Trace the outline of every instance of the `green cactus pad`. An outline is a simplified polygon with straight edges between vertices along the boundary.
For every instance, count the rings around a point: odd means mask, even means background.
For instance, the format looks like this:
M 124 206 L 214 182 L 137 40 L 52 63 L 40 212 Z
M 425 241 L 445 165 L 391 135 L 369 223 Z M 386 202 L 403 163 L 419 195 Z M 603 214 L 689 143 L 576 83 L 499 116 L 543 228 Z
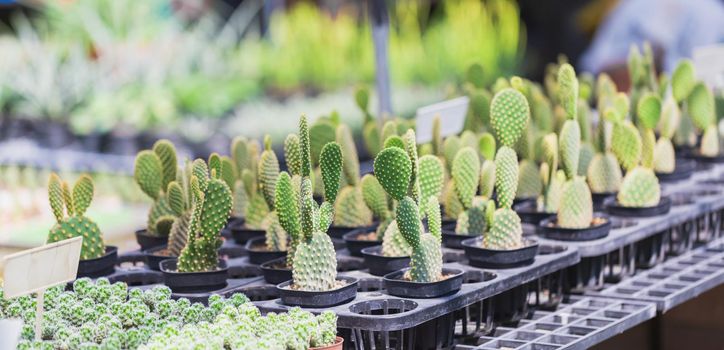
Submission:
M 495 161 L 496 173 L 496 188 L 499 207 L 504 208 L 509 208 L 511 207 L 516 194 L 518 179 L 518 165 L 517 156 L 513 149 L 503 145 L 497 152 Z
M 367 174 L 361 178 L 361 187 L 363 199 L 368 208 L 372 211 L 375 217 L 383 219 L 388 217 L 389 213 L 386 194 L 383 188 L 375 176 L 370 174 Z
M 539 170 L 535 163 L 533 161 L 526 159 L 520 160 L 518 184 L 516 195 L 517 198 L 534 198 L 541 194 L 543 189 L 543 185 Z
M 419 174 L 420 172 L 419 180 L 422 202 L 423 204 L 425 199 L 432 196 L 436 198 L 441 194 L 444 182 L 444 168 L 439 158 L 432 155 L 427 155 L 419 158 Z
M 642 141 L 638 131 L 635 126 L 628 121 L 614 124 L 612 139 L 612 150 L 622 167 L 629 170 L 634 168 L 640 161 L 642 152 Z
M 674 147 L 670 140 L 668 138 L 660 137 L 656 143 L 654 153 L 654 169 L 656 173 L 664 173 L 669 174 L 674 172 L 676 165 L 676 157 Z
M 485 160 L 481 166 L 480 175 L 480 194 L 488 199 L 492 198 L 493 193 L 495 184 L 495 176 L 496 170 L 494 161 L 490 160 Z
M 65 215 L 64 204 L 62 180 L 55 173 L 51 173 L 48 183 L 48 193 L 50 205 L 52 210 L 53 214 L 58 222 L 62 221 Z
M 383 149 L 374 160 L 374 171 L 375 175 L 386 192 L 393 198 L 400 201 L 407 193 L 409 187 L 412 165 L 409 157 L 402 149 L 395 147 Z
M 324 186 L 325 200 L 329 202 L 335 202 L 339 188 L 340 177 L 342 172 L 343 157 L 340 145 L 335 142 L 331 142 L 323 147 L 320 157 L 320 164 L 322 179 Z
M 161 188 L 165 189 L 171 181 L 175 180 L 178 166 L 176 152 L 174 145 L 168 140 L 163 139 L 156 142 L 153 147 L 153 151 L 158 157 L 162 165 L 162 181 Z
M 334 289 L 336 286 L 337 264 L 336 255 L 333 244 L 329 236 L 323 232 L 314 232 L 308 243 L 299 244 L 294 255 L 292 272 L 293 276 L 293 284 L 297 289 L 305 291 L 326 291 Z
M 687 99 L 694 88 L 696 84 L 695 72 L 693 64 L 689 59 L 680 60 L 672 74 L 671 81 L 673 95 L 676 101 L 680 103 Z
M 661 100 L 659 96 L 652 93 L 647 93 L 639 99 L 637 107 L 637 113 L 638 119 L 643 127 L 647 129 L 654 129 L 658 123 L 661 116 Z
M 564 124 L 560 132 L 559 141 L 561 165 L 568 179 L 572 179 L 577 174 L 580 152 L 580 129 L 578 123 L 573 120 L 567 120 Z
M 599 153 L 594 155 L 587 172 L 587 180 L 591 190 L 594 193 L 610 193 L 618 191 L 622 180 L 622 175 L 620 167 L 616 158 L 612 153 Z
M 295 134 L 289 134 L 285 140 L 284 145 L 284 151 L 285 159 L 289 172 L 293 175 L 301 175 L 301 171 L 302 163 L 301 157 L 300 142 L 299 137 Z
M 507 250 L 516 249 L 522 246 L 522 227 L 520 219 L 514 211 L 508 208 L 500 208 L 495 211 L 493 215 L 491 228 L 485 234 L 483 238 L 483 248 L 499 250 Z
M 478 148 L 481 155 L 485 160 L 493 161 L 495 156 L 496 148 L 496 144 L 495 139 L 493 135 L 489 133 L 483 133 L 479 139 L 479 143 Z
M 660 197 L 660 188 L 658 180 L 653 170 L 639 166 L 629 171 L 624 178 L 617 196 L 618 203 L 623 206 L 636 208 L 651 207 L 659 204 Z
M 260 164 L 258 170 L 258 176 L 260 189 L 269 208 L 273 210 L 275 207 L 274 203 L 275 189 L 276 184 L 279 172 L 279 162 L 274 152 L 271 148 L 271 144 L 270 139 L 265 140 L 265 149 L 262 153 L 260 159 Z
M 163 180 L 163 166 L 161 161 L 157 155 L 153 152 L 148 150 L 140 151 L 135 159 L 134 170 L 134 179 L 144 193 L 145 193 L 154 200 L 159 197 Z
M 401 234 L 398 228 L 397 221 L 393 219 L 387 227 L 383 236 L 382 249 L 382 255 L 389 257 L 395 257 L 410 256 L 412 252 L 412 249 Z
M 453 161 L 452 176 L 455 180 L 455 190 L 461 203 L 462 203 L 464 208 L 468 208 L 472 205 L 472 201 L 477 191 L 479 182 L 479 174 L 480 164 L 478 156 L 472 147 L 463 147 L 458 153 Z
M 398 204 L 396 219 L 398 228 L 400 233 L 413 250 L 419 248 L 421 232 L 421 228 L 419 210 L 415 202 L 412 198 L 405 196 Z
M 384 148 L 395 147 L 405 150 L 405 143 L 401 137 L 396 135 L 390 135 L 385 141 L 383 146 Z
M 679 126 L 681 118 L 681 112 L 678 106 L 673 99 L 669 98 L 664 103 L 662 109 L 660 125 L 660 136 L 664 138 L 671 139 L 673 138 Z
M 72 196 L 74 210 L 73 214 L 79 216 L 83 216 L 90 204 L 94 194 L 94 186 L 92 181 L 89 176 L 84 174 L 80 176 L 73 187 Z
M 714 98 L 711 91 L 703 82 L 699 82 L 694 87 L 687 99 L 687 106 L 691 119 L 696 127 L 701 130 L 704 130 L 711 125 L 716 124 L 715 107 Z
M 277 213 L 279 222 L 281 226 L 290 236 L 298 238 L 301 236 L 301 227 L 299 215 L 300 208 L 299 207 L 298 198 L 293 188 L 292 180 L 288 173 L 284 172 L 281 172 L 278 179 L 276 187 L 275 200 L 277 204 Z
M 526 98 L 518 91 L 510 88 L 506 88 L 497 93 L 494 97 L 491 103 L 491 120 L 492 126 L 495 130 L 498 138 L 502 145 L 512 147 L 521 135 L 528 122 L 530 111 Z
M 459 137 L 453 135 L 446 138 L 443 143 L 443 153 L 445 161 L 445 165 L 449 172 L 452 167 L 453 161 L 458 152 L 462 146 L 462 144 Z
M 347 184 L 352 185 L 356 185 L 359 181 L 360 175 L 358 155 L 357 152 L 352 134 L 349 128 L 345 124 L 341 124 L 337 127 L 336 134 L 336 139 L 341 148 L 343 163 L 343 171 Z
M 308 125 L 306 116 L 302 115 L 300 119 L 299 126 L 300 149 L 301 163 L 301 177 L 309 177 L 311 173 L 312 166 L 311 165 L 311 152 L 310 137 Z
M 330 142 L 335 142 L 336 138 L 336 128 L 330 121 L 318 120 L 309 128 L 310 152 L 312 164 L 319 164 L 320 159 L 319 157 L 324 146 Z
M 564 228 L 577 229 L 590 227 L 593 217 L 593 210 L 591 193 L 584 177 L 578 176 L 567 181 L 563 186 L 562 195 L 557 217 L 557 222 L 560 227 Z
M 360 227 L 372 225 L 372 213 L 365 203 L 361 188 L 357 186 L 345 186 L 340 192 L 334 204 L 334 225 L 344 227 Z
M 92 221 L 88 218 L 83 216 L 71 216 L 56 224 L 49 232 L 47 243 L 53 243 L 68 239 L 75 237 L 83 237 L 80 256 L 80 260 L 85 260 L 99 258 L 105 254 L 105 246 L 103 242 L 101 232 L 96 223 Z
M 567 118 L 571 120 L 577 120 L 577 114 L 579 91 L 579 86 L 575 71 L 571 65 L 566 63 L 560 66 L 558 73 L 557 80 L 559 85 L 558 94 L 559 99 L 566 113 Z

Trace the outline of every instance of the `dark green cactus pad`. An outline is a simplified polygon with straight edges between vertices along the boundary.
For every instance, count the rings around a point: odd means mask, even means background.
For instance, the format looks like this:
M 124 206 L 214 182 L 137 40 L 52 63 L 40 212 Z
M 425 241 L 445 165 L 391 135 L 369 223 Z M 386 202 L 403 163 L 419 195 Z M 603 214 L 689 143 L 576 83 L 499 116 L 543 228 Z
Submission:
M 92 181 L 89 176 L 84 174 L 85 175 L 81 175 L 74 185 L 72 194 L 74 211 L 73 215 L 83 216 L 90 204 L 94 194 L 94 186 Z
M 65 215 L 65 202 L 63 196 L 63 188 L 61 179 L 54 173 L 51 173 L 48 184 L 48 193 L 50 205 L 57 222 L 61 222 Z
M 102 235 L 96 223 L 83 216 L 71 216 L 56 224 L 51 230 L 48 237 L 47 243 L 53 243 L 75 237 L 83 237 L 80 259 L 85 260 L 99 258 L 105 254 L 105 246 L 103 242 Z
M 504 145 L 498 151 L 496 155 L 495 166 L 496 164 L 496 187 L 498 203 L 499 207 L 504 208 L 509 208 L 511 207 L 516 194 L 518 179 L 518 165 L 517 156 L 513 149 Z
M 292 180 L 288 173 L 282 172 L 279 176 L 276 187 L 275 203 L 279 222 L 283 229 L 292 237 L 297 239 L 301 237 L 301 227 L 299 215 L 300 207 L 299 209 L 298 197 L 295 193 L 293 187 Z
M 639 163 L 642 152 L 642 141 L 638 131 L 635 126 L 628 121 L 614 124 L 612 139 L 612 150 L 623 168 L 629 170 L 634 168 Z
M 174 145 L 168 140 L 163 139 L 156 142 L 153 147 L 153 151 L 158 157 L 162 165 L 162 178 L 161 189 L 165 189 L 171 181 L 175 180 L 178 166 L 176 152 Z
M 320 164 L 322 179 L 324 185 L 325 201 L 332 203 L 335 201 L 339 190 L 340 179 L 342 171 L 343 157 L 341 148 L 339 144 L 335 142 L 331 142 L 323 147 L 320 157 Z
M 437 198 L 440 196 L 444 182 L 444 169 L 442 163 L 438 157 L 431 155 L 427 155 L 419 158 L 418 164 L 419 166 L 419 181 L 421 196 L 421 203 L 425 203 L 425 200 L 431 196 Z
M 159 196 L 163 182 L 162 163 L 158 156 L 154 152 L 147 150 L 139 152 L 135 160 L 134 169 L 134 179 L 144 193 L 145 193 L 154 200 Z
M 396 135 L 391 135 L 385 140 L 384 144 L 384 148 L 395 147 L 405 150 L 405 143 L 401 137 Z
M 478 189 L 480 164 L 477 153 L 471 147 L 465 147 L 458 152 L 453 162 L 452 175 L 455 181 L 455 190 L 464 208 L 468 208 L 472 205 L 472 201 Z
M 530 112 L 527 100 L 521 93 L 516 90 L 510 88 L 506 88 L 497 93 L 494 97 L 491 103 L 491 118 L 492 126 L 495 130 L 498 138 L 502 145 L 512 147 L 516 142 L 522 133 L 526 126 L 529 118 Z
M 295 134 L 289 134 L 285 140 L 284 145 L 284 153 L 287 166 L 289 172 L 293 175 L 301 175 L 301 170 L 302 164 L 301 157 L 300 142 L 299 137 Z
M 378 154 L 374 161 L 374 171 L 375 175 L 386 192 L 393 198 L 400 201 L 407 193 L 409 186 L 412 167 L 409 157 L 405 151 L 396 147 L 390 147 L 383 150 Z
M 417 249 L 420 243 L 421 228 L 419 210 L 416 204 L 412 198 L 405 196 L 399 203 L 397 210 L 397 223 L 400 233 L 406 241 L 414 250 Z

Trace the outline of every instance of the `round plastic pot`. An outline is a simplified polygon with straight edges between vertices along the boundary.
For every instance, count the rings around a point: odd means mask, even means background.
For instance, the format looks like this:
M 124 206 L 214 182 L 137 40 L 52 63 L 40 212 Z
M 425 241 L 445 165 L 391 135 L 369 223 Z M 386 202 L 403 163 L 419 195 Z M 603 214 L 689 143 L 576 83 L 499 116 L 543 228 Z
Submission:
M 341 337 L 337 336 L 334 343 L 328 346 L 316 347 L 309 348 L 309 350 L 341 350 L 343 349 L 343 345 L 344 339 Z
M 177 269 L 177 258 L 172 258 L 161 261 L 160 265 L 160 269 L 164 276 L 164 282 L 174 293 L 186 293 L 207 292 L 217 290 L 226 287 L 228 276 L 228 267 L 225 260 L 220 259 L 216 269 L 212 271 L 200 272 L 179 272 Z
M 535 240 L 527 239 L 523 239 L 524 247 L 511 250 L 498 250 L 483 248 L 481 246 L 483 237 L 475 237 L 463 241 L 465 252 L 469 265 L 482 268 L 509 268 L 527 265 L 533 262 L 538 251 L 538 244 Z
M 443 246 L 453 249 L 463 249 L 462 241 L 469 238 L 476 237 L 476 235 L 457 234 L 454 230 L 456 223 L 451 223 L 453 224 L 443 225 L 442 230 L 442 242 Z
M 160 271 L 160 264 L 162 261 L 175 257 L 171 256 L 158 254 L 157 253 L 167 248 L 167 244 L 162 246 L 152 248 L 142 251 L 145 256 L 145 262 L 149 269 L 156 271 Z
M 463 280 L 464 271 L 457 269 L 442 268 L 442 272 L 443 276 L 449 276 L 446 278 L 437 282 L 425 283 L 415 282 L 403 279 L 403 277 L 410 268 L 406 268 L 388 274 L 384 276 L 384 284 L 387 294 L 405 298 L 433 298 L 457 292 L 461 287 Z
M 151 248 L 156 247 L 167 244 L 168 238 L 167 236 L 157 236 L 148 234 L 147 229 L 143 229 L 135 231 L 136 240 L 142 250 L 150 249 Z
M 352 231 L 359 229 L 364 229 L 370 231 L 375 231 L 379 223 L 375 222 L 371 226 L 357 227 L 352 227 L 338 226 L 332 225 L 327 231 L 330 237 L 334 238 L 343 239 L 344 235 Z
M 361 235 L 367 234 L 375 231 L 371 231 L 367 228 L 359 228 L 345 234 L 343 237 L 346 246 L 351 256 L 362 257 L 362 250 L 365 248 L 376 246 L 380 244 L 381 242 L 377 240 L 362 240 L 357 237 Z
M 602 238 L 608 235 L 611 229 L 611 220 L 607 215 L 601 214 L 594 214 L 594 217 L 605 219 L 605 222 L 598 225 L 580 229 L 564 228 L 557 226 L 557 216 L 551 217 L 540 222 L 538 227 L 537 234 L 546 238 L 565 241 L 588 241 Z
M 609 192 L 595 193 L 591 192 L 592 196 L 593 207 L 594 211 L 598 211 L 605 210 L 605 206 L 604 204 L 607 198 L 611 197 L 616 195 L 616 192 Z
M 542 220 L 549 218 L 553 214 L 545 212 L 538 211 L 537 206 L 536 199 L 529 200 L 523 201 L 513 206 L 514 211 L 518 214 L 522 222 L 527 223 L 534 225 L 538 225 Z
M 675 162 L 675 170 L 671 173 L 661 173 L 657 172 L 656 175 L 660 182 L 668 183 L 673 182 L 684 180 L 690 178 L 696 168 L 696 162 L 690 159 L 677 158 Z
M 279 284 L 288 281 L 292 279 L 292 270 L 286 267 L 286 263 L 286 257 L 284 257 L 268 261 L 260 265 L 260 267 L 263 276 L 266 282 L 270 284 Z M 285 266 L 284 268 L 279 268 L 278 265 L 281 265 Z
M 606 211 L 610 214 L 625 217 L 649 217 L 667 214 L 670 210 L 671 206 L 671 198 L 667 196 L 662 196 L 657 206 L 637 208 L 631 207 L 626 207 L 619 205 L 615 197 L 609 197 L 605 203 Z
M 260 237 L 249 240 L 246 244 L 245 248 L 248 252 L 249 258 L 249 262 L 253 264 L 260 264 L 276 259 L 286 256 L 286 251 L 268 251 L 264 245 L 265 237 Z
M 94 278 L 106 276 L 113 273 L 115 270 L 115 266 L 118 256 L 117 247 L 113 246 L 106 246 L 104 255 L 97 258 L 84 260 L 80 260 L 77 271 L 77 278 L 85 277 Z
M 409 267 L 410 260 L 410 256 L 393 257 L 389 257 L 382 255 L 382 246 L 380 245 L 366 248 L 361 250 L 365 265 L 368 269 L 370 274 L 378 276 L 383 276 L 387 274 L 404 268 Z
M 333 290 L 325 291 L 307 291 L 297 290 L 290 288 L 293 281 L 288 281 L 278 284 L 276 288 L 280 296 L 282 304 L 289 306 L 295 306 L 317 308 L 329 307 L 342 304 L 352 300 L 356 297 L 357 289 L 358 279 L 353 277 L 338 277 L 337 280 L 344 281 L 348 284 Z
M 236 243 L 242 245 L 255 238 L 264 237 L 265 235 L 265 230 L 262 230 L 247 228 L 243 219 L 241 220 L 233 221 L 228 224 L 227 228 L 231 236 Z

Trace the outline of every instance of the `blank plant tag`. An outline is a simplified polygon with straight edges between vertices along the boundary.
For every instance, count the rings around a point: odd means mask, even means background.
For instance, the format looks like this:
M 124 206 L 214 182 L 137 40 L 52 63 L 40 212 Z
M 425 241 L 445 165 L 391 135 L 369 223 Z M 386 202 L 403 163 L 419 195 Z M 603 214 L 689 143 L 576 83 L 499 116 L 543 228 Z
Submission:
M 44 290 L 50 287 L 71 281 L 76 278 L 81 249 L 82 237 L 77 237 L 54 243 L 12 254 L 4 258 L 4 282 L 3 289 L 5 298 L 13 298 Z
M 724 44 L 713 44 L 715 45 L 704 46 L 695 48 L 693 54 L 693 60 L 696 70 L 697 77 L 705 81 L 711 88 L 724 89 Z
M 19 340 L 21 334 L 23 323 L 20 319 L 5 319 L 0 321 L 0 349 L 15 349 Z
M 468 110 L 469 100 L 467 96 L 461 97 L 422 107 L 417 110 L 416 117 L 416 140 L 419 145 L 432 141 L 432 127 L 435 116 L 439 115 L 441 122 L 441 134 L 443 137 L 460 133 L 463 129 L 466 115 Z

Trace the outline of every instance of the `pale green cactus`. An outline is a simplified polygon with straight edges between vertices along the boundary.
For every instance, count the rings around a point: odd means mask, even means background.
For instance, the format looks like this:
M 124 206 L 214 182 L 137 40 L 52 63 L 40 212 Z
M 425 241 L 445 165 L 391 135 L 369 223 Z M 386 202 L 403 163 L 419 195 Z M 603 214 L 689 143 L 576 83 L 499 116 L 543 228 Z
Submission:
M 661 113 L 661 118 L 659 125 L 660 136 L 655 146 L 654 155 L 654 170 L 658 173 L 671 173 L 675 170 L 676 164 L 676 158 L 673 144 L 671 140 L 679 126 L 681 115 L 679 108 L 672 96 L 664 101 Z
M 590 188 L 593 193 L 610 193 L 617 192 L 620 187 L 622 179 L 621 167 L 616 157 L 611 151 L 612 132 L 614 128 L 612 121 L 616 121 L 622 119 L 615 108 L 609 106 L 602 115 L 597 128 L 597 133 L 596 142 L 597 152 L 592 159 L 587 171 L 587 180 Z
M 154 145 L 152 150 L 146 150 L 139 152 L 135 159 L 134 170 L 134 179 L 144 193 L 150 197 L 154 202 L 149 211 L 147 223 L 147 232 L 152 235 L 165 237 L 168 236 L 172 224 L 175 218 L 173 211 L 169 208 L 166 192 L 169 183 L 176 179 L 177 163 L 176 152 L 172 143 L 167 140 L 159 140 Z
M 455 191 L 463 209 L 459 214 L 456 221 L 456 227 L 455 232 L 459 234 L 472 235 L 482 235 L 485 230 L 485 225 L 484 210 L 480 209 L 484 207 L 486 200 L 475 197 L 480 183 L 480 171 L 481 167 L 478 156 L 474 150 L 469 147 L 464 147 L 458 153 L 453 163 L 452 174 Z M 490 176 L 489 172 L 494 170 L 494 166 L 493 169 L 487 169 L 488 173 L 487 176 Z
M 81 260 L 95 259 L 101 257 L 105 254 L 105 247 L 102 234 L 97 224 L 85 215 L 87 209 L 90 205 L 94 192 L 94 185 L 91 177 L 85 174 L 80 176 L 71 190 L 68 184 L 62 180 L 57 174 L 51 173 L 48 185 L 48 191 L 50 206 L 57 222 L 50 230 L 47 239 L 47 243 L 53 243 L 76 237 L 83 237 L 80 255 Z
M 687 112 L 696 128 L 703 132 L 700 149 L 701 155 L 708 157 L 715 157 L 719 155 L 719 136 L 716 126 L 717 122 L 714 99 L 712 91 L 702 82 L 696 83 L 688 97 L 686 103 Z
M 346 185 L 342 187 L 334 204 L 335 210 L 334 224 L 337 226 L 348 227 L 361 227 L 371 225 L 373 217 L 370 208 L 367 207 L 362 197 L 362 190 L 359 185 L 359 163 L 357 153 L 351 131 L 346 125 L 341 124 L 337 127 L 336 138 L 336 142 L 341 145 L 343 162 L 343 181 Z
M 565 181 L 565 176 L 562 171 L 558 170 L 558 140 L 555 133 L 551 133 L 544 136 L 542 143 L 543 153 L 544 158 L 540 168 L 541 175 L 544 187 L 542 195 L 537 198 L 537 207 L 539 211 L 549 213 L 555 213 L 558 211 L 562 194 L 562 188 Z

